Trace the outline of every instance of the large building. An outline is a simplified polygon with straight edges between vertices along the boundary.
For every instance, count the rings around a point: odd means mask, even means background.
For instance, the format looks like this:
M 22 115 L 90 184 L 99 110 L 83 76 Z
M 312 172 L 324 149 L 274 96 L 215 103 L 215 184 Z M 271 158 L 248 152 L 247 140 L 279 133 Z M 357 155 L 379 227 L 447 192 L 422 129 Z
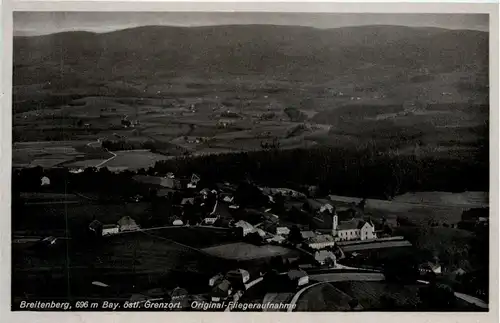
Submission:
M 359 240 L 363 240 L 376 239 L 375 227 L 371 221 L 366 221 L 357 219 L 353 219 L 348 221 L 343 221 L 339 223 L 337 214 L 334 214 L 333 219 L 333 223 L 332 234 L 336 239 L 338 241 Z

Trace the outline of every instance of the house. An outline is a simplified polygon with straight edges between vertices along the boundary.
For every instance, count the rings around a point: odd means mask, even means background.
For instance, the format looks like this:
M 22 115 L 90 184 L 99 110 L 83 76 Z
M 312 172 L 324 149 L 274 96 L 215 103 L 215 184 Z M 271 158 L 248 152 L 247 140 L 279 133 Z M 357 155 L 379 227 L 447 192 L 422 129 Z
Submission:
M 299 286 L 307 285 L 309 282 L 309 277 L 307 273 L 303 270 L 299 269 L 291 269 L 287 274 L 288 278 Z
M 314 257 L 314 258 L 318 264 L 322 265 L 329 264 L 334 267 L 336 264 L 336 258 L 333 252 L 325 250 L 320 250 L 315 252 Z
M 51 183 L 50 179 L 46 176 L 43 176 L 41 179 L 41 186 L 49 186 Z
M 188 295 L 188 294 L 187 290 L 184 289 L 179 287 L 175 287 L 171 293 L 171 301 L 174 302 L 178 302 L 184 300 Z
M 290 229 L 287 227 L 277 227 L 276 230 L 276 234 L 281 235 L 288 235 L 290 233 Z
M 271 238 L 269 238 L 266 240 L 268 243 L 281 244 L 285 242 L 286 240 L 287 239 L 280 235 L 276 235 Z
M 213 288 L 211 292 L 211 301 L 213 302 L 217 302 L 225 300 L 232 294 L 232 287 L 230 282 L 226 279 L 224 279 Z
M 181 202 L 181 205 L 188 205 L 186 204 L 194 205 L 194 198 L 183 198 Z
M 212 225 L 221 217 L 217 215 L 215 216 L 209 216 L 204 218 L 203 221 L 204 224 Z
M 52 236 L 50 236 L 45 238 L 41 241 L 44 243 L 45 243 L 49 245 L 53 245 L 57 242 L 57 238 Z
M 179 219 L 177 219 L 173 221 L 173 225 L 176 226 L 180 226 L 184 225 L 183 221 Z
M 319 250 L 324 249 L 328 247 L 333 247 L 335 244 L 335 240 L 333 236 L 329 235 L 317 235 L 314 237 L 309 238 L 306 242 L 308 246 L 312 249 L 316 249 Z
M 220 273 L 210 278 L 209 282 L 209 286 L 212 287 L 213 287 L 217 284 L 221 282 L 224 278 L 224 276 Z
M 305 209 L 317 214 L 318 213 L 329 212 L 327 213 L 333 214 L 335 211 L 335 207 L 332 206 L 330 201 L 326 200 L 316 199 L 307 199 L 305 203 L 304 204 L 304 209 Z
M 108 235 L 116 234 L 120 232 L 119 226 L 116 224 L 104 224 L 102 227 L 102 234 L 103 236 Z
M 333 217 L 333 223 L 332 234 L 336 239 L 341 241 L 352 240 L 363 240 L 376 239 L 377 237 L 375 232 L 375 228 L 371 220 L 365 221 L 357 219 L 353 219 L 349 221 L 343 221 L 339 223 L 336 213 Z
M 240 220 L 233 225 L 236 227 L 238 227 L 243 229 L 243 236 L 247 236 L 246 235 L 251 233 L 254 232 L 254 227 L 246 221 Z
M 306 240 L 312 238 L 316 236 L 316 235 L 317 234 L 312 231 L 301 231 L 301 235 L 304 240 Z
M 182 184 L 180 180 L 170 176 L 161 177 L 157 176 L 139 175 L 137 175 L 133 177 L 134 180 L 140 183 L 146 184 L 155 185 L 172 189 L 180 189 L 182 188 Z
M 140 228 L 134 220 L 129 216 L 124 216 L 118 221 L 119 231 L 121 232 L 126 231 L 130 231 L 139 230 Z
M 419 270 L 421 274 L 431 274 L 429 273 L 437 274 L 441 274 L 442 272 L 441 266 L 440 264 L 436 262 L 429 261 L 425 263 L 424 263 L 419 266 Z
M 250 279 L 250 274 L 247 270 L 241 269 L 235 269 L 237 270 L 232 270 L 226 273 L 226 279 L 230 281 L 231 282 L 241 284 L 239 283 L 246 284 Z
M 95 233 L 101 234 L 101 231 L 103 227 L 103 225 L 100 221 L 96 220 L 93 220 L 89 225 L 89 230 L 94 232 Z

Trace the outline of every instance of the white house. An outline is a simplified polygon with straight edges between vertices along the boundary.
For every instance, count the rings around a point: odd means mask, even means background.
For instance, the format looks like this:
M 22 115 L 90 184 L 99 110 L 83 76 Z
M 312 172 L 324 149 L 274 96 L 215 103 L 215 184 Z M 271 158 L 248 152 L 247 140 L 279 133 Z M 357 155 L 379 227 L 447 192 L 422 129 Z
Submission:
M 173 225 L 176 226 L 182 226 L 184 224 L 182 220 L 178 219 L 177 219 L 173 221 Z
M 306 272 L 300 269 L 291 269 L 287 274 L 288 278 L 292 281 L 296 282 L 297 286 L 301 286 L 305 285 L 309 283 L 309 277 Z
M 310 248 L 319 250 L 324 249 L 328 247 L 333 247 L 335 244 L 335 240 L 333 236 L 329 235 L 318 235 L 316 236 L 311 238 L 307 240 L 307 243 Z
M 212 225 L 221 217 L 218 215 L 216 216 L 211 216 L 204 218 L 203 223 L 206 224 Z
M 46 176 L 43 176 L 41 179 L 41 186 L 49 186 L 51 182 L 50 183 L 50 179 Z
M 104 224 L 102 227 L 102 236 L 115 234 L 119 233 L 119 226 L 115 224 Z
M 281 244 L 285 241 L 286 241 L 286 238 L 282 237 L 284 236 L 279 235 L 275 235 L 275 236 L 266 240 L 268 243 L 272 243 Z
M 279 235 L 288 235 L 290 233 L 290 229 L 287 227 L 277 227 L 276 229 L 276 233 Z

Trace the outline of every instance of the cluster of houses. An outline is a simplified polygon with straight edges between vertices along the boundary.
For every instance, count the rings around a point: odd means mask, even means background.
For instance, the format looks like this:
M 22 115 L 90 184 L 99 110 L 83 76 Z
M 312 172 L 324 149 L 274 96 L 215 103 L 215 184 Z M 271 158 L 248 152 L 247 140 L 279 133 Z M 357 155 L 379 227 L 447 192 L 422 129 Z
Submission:
M 123 216 L 117 223 L 113 224 L 104 224 L 97 220 L 94 220 L 90 223 L 89 228 L 90 231 L 96 233 L 94 234 L 105 236 L 117 234 L 121 232 L 134 231 L 139 230 L 140 226 L 136 222 L 136 221 L 129 216 Z

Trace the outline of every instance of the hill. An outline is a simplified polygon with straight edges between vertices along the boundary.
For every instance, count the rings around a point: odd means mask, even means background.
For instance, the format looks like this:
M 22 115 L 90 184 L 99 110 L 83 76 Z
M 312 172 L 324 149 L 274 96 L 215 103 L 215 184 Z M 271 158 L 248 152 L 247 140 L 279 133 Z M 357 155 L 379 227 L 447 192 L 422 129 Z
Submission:
M 244 88 L 246 82 L 260 81 L 265 83 L 296 82 L 303 86 L 324 84 L 343 78 L 387 86 L 401 81 L 414 74 L 435 75 L 439 73 L 466 72 L 471 75 L 487 72 L 488 66 L 488 33 L 465 30 L 450 30 L 434 28 L 415 28 L 395 26 L 370 26 L 329 29 L 318 29 L 307 27 L 259 25 L 188 27 L 147 26 L 100 34 L 87 32 L 66 32 L 44 36 L 26 37 L 14 37 L 14 97 L 16 102 L 30 97 L 34 94 L 21 87 L 37 88 L 37 94 L 49 92 L 62 94 L 71 93 L 82 95 L 145 95 L 149 96 L 168 95 L 168 91 L 154 91 L 154 85 L 169 83 L 206 83 L 229 89 L 236 87 L 234 83 L 239 77 Z
M 488 79 L 488 32 L 393 26 L 367 26 L 326 29 L 292 26 L 254 25 L 233 25 L 229 26 L 189 27 L 145 26 L 106 33 L 70 32 L 30 37 L 14 37 L 13 105 L 14 113 L 14 142 L 74 140 L 86 143 L 102 138 L 122 138 L 140 145 L 151 139 L 161 147 L 169 144 L 193 152 L 256 150 L 277 138 L 281 148 L 312 147 L 316 145 L 358 148 L 369 143 L 377 150 L 393 150 L 397 153 L 448 156 L 459 158 L 470 156 L 481 144 L 486 148 L 489 92 Z M 133 129 L 124 129 L 120 120 L 129 116 L 141 124 Z

